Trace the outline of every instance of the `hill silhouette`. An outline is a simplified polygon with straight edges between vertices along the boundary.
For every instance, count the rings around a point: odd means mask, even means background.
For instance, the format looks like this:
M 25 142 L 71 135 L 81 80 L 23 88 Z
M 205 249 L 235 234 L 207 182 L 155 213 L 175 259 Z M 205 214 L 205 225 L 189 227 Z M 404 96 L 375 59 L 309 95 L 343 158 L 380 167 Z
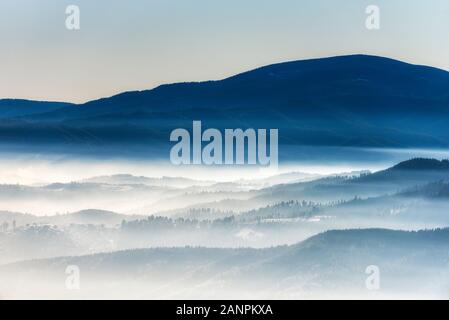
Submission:
M 425 147 L 449 147 L 449 130 L 446 124 L 449 119 L 449 72 L 431 67 L 414 65 L 382 57 L 358 55 L 336 57 L 279 63 L 239 74 L 222 80 L 163 85 L 151 90 L 128 92 L 78 105 L 69 105 L 37 113 L 14 115 L 0 121 L 0 142 L 16 144 L 31 143 L 42 143 L 61 146 L 76 145 L 81 147 L 105 145 L 112 148 L 116 145 L 159 146 L 151 155 L 164 154 L 169 147 L 168 138 L 170 132 L 177 127 L 190 128 L 193 120 L 203 120 L 203 127 L 226 128 L 278 128 L 280 133 L 280 144 L 286 146 Z M 0 106 L 6 110 L 11 102 L 0 100 Z

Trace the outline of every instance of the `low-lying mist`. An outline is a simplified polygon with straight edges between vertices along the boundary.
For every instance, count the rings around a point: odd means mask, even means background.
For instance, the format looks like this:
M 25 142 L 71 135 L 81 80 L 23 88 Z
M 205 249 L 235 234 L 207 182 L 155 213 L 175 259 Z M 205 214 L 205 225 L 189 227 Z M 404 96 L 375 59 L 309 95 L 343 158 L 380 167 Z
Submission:
M 113 160 L 27 157 L 2 159 L 0 197 L 0 296 L 7 298 L 33 298 L 41 287 L 43 297 L 78 298 L 198 298 L 205 294 L 212 298 L 237 297 L 283 298 L 346 297 L 414 298 L 413 288 L 420 286 L 424 288 L 417 296 L 442 298 L 448 295 L 447 256 L 449 216 L 449 162 L 425 158 L 416 158 L 377 169 L 364 163 L 331 166 L 315 164 L 313 168 L 305 164 L 284 165 L 276 172 L 244 167 L 228 168 L 173 167 L 163 163 L 147 163 L 141 160 Z M 365 288 L 365 268 L 370 265 L 380 266 L 387 289 L 377 295 Z M 74 293 L 64 287 L 65 267 L 73 264 L 82 270 L 84 290 Z M 416 279 L 411 285 L 408 278 Z

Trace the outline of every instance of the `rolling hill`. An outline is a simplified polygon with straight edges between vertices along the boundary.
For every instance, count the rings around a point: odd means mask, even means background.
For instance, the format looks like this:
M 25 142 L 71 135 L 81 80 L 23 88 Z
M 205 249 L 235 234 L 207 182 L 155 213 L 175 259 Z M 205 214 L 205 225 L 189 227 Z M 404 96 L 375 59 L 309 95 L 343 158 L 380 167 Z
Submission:
M 388 298 L 397 295 L 410 298 L 422 297 L 447 298 L 449 286 L 447 264 L 449 260 L 447 253 L 449 242 L 449 229 L 428 230 L 412 232 L 377 229 L 328 231 L 312 237 L 298 244 L 264 249 L 164 248 L 131 250 L 76 257 L 66 257 L 20 262 L 0 267 L 1 272 L 6 278 L 0 288 L 4 293 L 17 279 L 28 279 L 31 296 L 33 285 L 39 288 L 40 279 L 46 283 L 46 296 L 70 295 L 63 285 L 65 277 L 64 269 L 69 265 L 78 265 L 83 274 L 82 287 L 93 297 L 113 297 L 124 293 L 123 288 L 130 288 L 126 292 L 126 298 L 139 297 L 148 298 L 161 297 L 182 298 L 204 296 L 219 298 L 233 295 L 240 298 L 250 296 L 261 298 L 268 296 L 276 296 L 286 298 L 312 298 L 316 296 L 337 296 L 349 298 L 376 297 Z M 366 289 L 367 267 L 373 265 L 379 268 L 381 291 L 375 292 Z

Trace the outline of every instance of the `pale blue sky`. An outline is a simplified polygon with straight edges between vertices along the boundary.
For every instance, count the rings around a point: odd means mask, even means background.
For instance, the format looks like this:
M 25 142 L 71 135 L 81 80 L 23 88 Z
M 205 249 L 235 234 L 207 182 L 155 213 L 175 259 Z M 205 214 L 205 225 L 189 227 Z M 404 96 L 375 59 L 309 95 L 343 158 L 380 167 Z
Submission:
M 431 65 L 449 70 L 449 0 L 241 0 L 50 0 L 1 0 L 0 5 L 0 98 L 21 98 L 80 102 L 110 95 L 127 90 L 148 89 L 162 83 L 218 79 L 262 65 L 289 60 L 358 53 L 387 56 L 414 63 Z M 65 7 L 70 4 L 78 4 L 81 10 L 81 31 L 68 31 L 65 27 Z M 381 10 L 381 30 L 371 32 L 365 28 L 365 7 L 371 4 L 377 4 Z

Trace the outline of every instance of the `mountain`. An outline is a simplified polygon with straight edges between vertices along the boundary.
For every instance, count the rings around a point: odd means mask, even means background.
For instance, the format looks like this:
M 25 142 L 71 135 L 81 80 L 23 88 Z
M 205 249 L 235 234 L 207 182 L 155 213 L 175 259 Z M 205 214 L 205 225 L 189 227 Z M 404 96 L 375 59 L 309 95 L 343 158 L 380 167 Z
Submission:
M 396 295 L 409 298 L 423 297 L 448 298 L 449 279 L 447 250 L 449 243 L 449 229 L 426 230 L 413 232 L 378 229 L 329 230 L 297 244 L 263 249 L 228 249 L 195 247 L 140 249 L 73 257 L 65 257 L 19 262 L 0 267 L 0 294 L 8 295 L 8 288 L 14 288 L 17 281 L 27 281 L 30 295 L 34 290 L 45 297 L 56 296 L 60 298 L 72 294 L 61 285 L 66 277 L 65 268 L 70 265 L 78 266 L 82 273 L 83 292 L 91 298 L 110 298 L 118 295 L 122 298 L 144 297 L 173 298 L 206 297 L 213 298 L 276 297 L 285 299 L 323 297 L 365 298 L 370 297 L 390 298 Z M 380 271 L 380 291 L 367 290 L 366 283 L 373 267 Z M 45 281 L 45 286 L 40 285 Z
M 83 225 L 95 225 L 114 226 L 121 223 L 125 219 L 130 220 L 134 220 L 146 218 L 146 216 L 132 215 L 124 215 L 110 211 L 94 209 L 87 209 L 71 213 L 42 216 L 37 216 L 29 214 L 5 211 L 0 211 L 0 224 L 6 222 L 12 227 L 13 221 L 19 226 L 30 225 L 45 225 L 64 226 L 72 224 Z
M 55 224 L 68 224 L 72 223 L 76 224 L 111 225 L 119 224 L 124 218 L 133 219 L 137 219 L 137 216 L 128 216 L 105 210 L 88 209 L 64 215 L 61 215 L 45 218 Z
M 345 56 L 281 63 L 246 72 L 223 80 L 192 83 L 180 83 L 160 86 L 151 90 L 128 92 L 114 96 L 76 105 L 19 116 L 15 115 L 0 121 L 0 143 L 41 143 L 82 152 L 100 152 L 101 147 L 113 149 L 117 146 L 127 145 L 121 152 L 133 152 L 133 148 L 145 148 L 151 156 L 165 155 L 171 145 L 168 140 L 169 134 L 175 127 L 190 128 L 193 120 L 203 120 L 203 127 L 226 128 L 276 128 L 280 130 L 281 157 L 289 157 L 297 146 L 355 146 L 378 147 L 449 147 L 449 130 L 446 124 L 449 119 L 449 72 L 430 67 L 414 65 L 382 57 L 359 55 Z M 11 103 L 2 99 L 0 106 L 6 110 Z
M 64 109 L 73 106 L 75 104 L 67 103 L 53 102 L 35 101 L 16 99 L 0 99 L 0 118 L 9 118 L 42 113 L 50 112 Z
M 354 176 L 348 175 L 340 175 L 325 177 L 307 182 L 294 183 L 283 185 L 278 185 L 260 190 L 255 197 L 260 200 L 276 202 L 294 200 L 307 200 L 323 202 L 331 201 L 348 200 L 358 197 L 376 197 L 404 191 L 417 186 L 421 186 L 442 180 L 449 181 L 449 160 L 444 160 L 417 158 L 413 158 L 399 163 L 387 169 L 372 173 L 363 173 Z
M 449 172 L 449 160 L 444 159 L 440 160 L 429 158 L 415 158 L 410 160 L 401 162 L 386 171 L 390 171 L 388 172 L 395 171 L 432 171 Z
M 180 188 L 184 188 L 194 186 L 209 186 L 215 183 L 212 181 L 204 181 L 185 178 L 179 177 L 168 177 L 164 176 L 160 178 L 154 178 L 142 176 L 135 176 L 128 174 L 114 174 L 116 175 L 103 176 L 99 176 L 86 179 L 81 181 L 81 183 L 109 184 L 116 185 L 137 185 L 141 184 L 144 185 L 161 187 Z
M 362 176 L 356 180 L 357 183 L 378 182 L 387 182 L 401 186 L 412 186 L 417 183 L 417 185 L 442 180 L 449 180 L 449 160 L 443 160 L 420 158 L 415 158 L 410 160 L 401 162 L 393 167 L 375 173 Z
M 449 198 L 449 183 L 441 181 L 430 183 L 423 186 L 418 186 L 405 191 L 400 194 L 408 197 L 418 198 L 416 197 L 422 197 L 430 199 L 443 199 L 445 200 Z

